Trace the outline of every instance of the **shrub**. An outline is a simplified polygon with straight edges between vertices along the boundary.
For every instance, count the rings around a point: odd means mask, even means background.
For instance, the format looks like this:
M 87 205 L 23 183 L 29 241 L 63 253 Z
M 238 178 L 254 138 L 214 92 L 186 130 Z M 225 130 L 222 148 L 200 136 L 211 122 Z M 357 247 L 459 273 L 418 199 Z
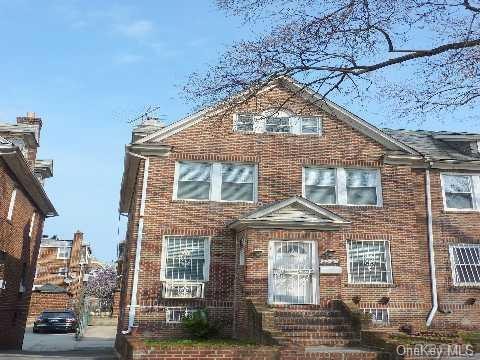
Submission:
M 209 320 L 207 311 L 205 309 L 201 309 L 191 313 L 191 314 L 187 316 L 182 319 L 182 324 L 184 328 L 189 334 L 191 338 L 196 339 L 206 339 L 211 338 L 217 335 L 218 331 L 218 327 L 216 324 L 212 324 Z

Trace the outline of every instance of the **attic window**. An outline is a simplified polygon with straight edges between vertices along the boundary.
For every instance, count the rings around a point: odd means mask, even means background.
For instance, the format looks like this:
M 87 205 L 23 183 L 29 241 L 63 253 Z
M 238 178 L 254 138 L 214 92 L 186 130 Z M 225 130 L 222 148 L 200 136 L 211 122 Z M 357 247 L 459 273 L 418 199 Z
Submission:
M 289 133 L 290 131 L 290 118 L 286 117 L 268 117 L 265 121 L 265 131 L 268 133 Z
M 241 132 L 253 132 L 254 130 L 254 116 L 250 114 L 238 114 L 236 119 L 235 126 L 235 130 Z

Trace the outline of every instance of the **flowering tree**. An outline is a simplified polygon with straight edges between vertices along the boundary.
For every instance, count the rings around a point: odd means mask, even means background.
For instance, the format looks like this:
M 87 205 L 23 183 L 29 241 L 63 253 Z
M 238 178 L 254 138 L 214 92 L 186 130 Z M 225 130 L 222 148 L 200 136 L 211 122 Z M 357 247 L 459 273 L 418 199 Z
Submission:
M 87 296 L 91 296 L 99 299 L 100 303 L 101 310 L 109 309 L 110 310 L 113 304 L 113 297 L 114 291 L 116 287 L 117 281 L 117 277 L 115 269 L 111 266 L 108 266 L 103 269 L 100 269 L 93 273 L 89 278 L 86 286 L 85 293 Z
M 309 86 L 325 96 L 332 93 L 352 95 L 357 98 L 376 89 L 383 100 L 386 94 L 409 112 L 429 114 L 477 107 L 480 99 L 480 0 L 242 0 L 216 0 L 217 6 L 228 14 L 239 17 L 251 28 L 246 39 L 232 44 L 219 59 L 204 72 L 193 74 L 185 88 L 187 96 L 202 105 L 222 100 L 240 92 L 247 92 L 246 97 L 253 97 L 263 85 L 280 76 L 292 76 L 305 86 Z

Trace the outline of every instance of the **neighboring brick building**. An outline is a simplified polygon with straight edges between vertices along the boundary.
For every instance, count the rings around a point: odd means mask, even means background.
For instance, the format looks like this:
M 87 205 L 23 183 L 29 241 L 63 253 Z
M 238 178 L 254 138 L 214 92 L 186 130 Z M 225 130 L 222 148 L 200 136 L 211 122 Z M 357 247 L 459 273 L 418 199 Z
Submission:
M 37 160 L 36 156 L 39 145 L 42 120 L 33 113 L 28 113 L 26 117 L 17 117 L 17 124 L 8 124 L 0 123 L 0 349 L 18 349 L 22 346 L 36 263 L 45 218 L 57 215 L 55 209 L 45 193 L 43 186 L 44 179 L 52 176 L 53 164 L 51 160 Z
M 210 318 L 223 324 L 221 332 L 224 336 L 266 338 L 270 336 L 278 343 L 312 345 L 346 345 L 356 340 L 343 304 L 355 303 L 366 312 L 372 313 L 374 325 L 397 328 L 407 322 L 418 328 L 430 326 L 479 328 L 480 324 L 480 196 L 480 173 L 479 134 L 412 132 L 381 130 L 289 79 L 281 79 L 266 87 L 256 97 L 235 106 L 228 104 L 207 109 L 165 127 L 151 119 L 134 130 L 131 143 L 127 147 L 119 210 L 128 216 L 118 333 L 134 331 L 141 336 L 160 337 L 183 336 L 178 322 L 184 314 L 197 308 L 208 308 Z
M 74 302 L 78 300 L 82 293 L 83 287 L 88 279 L 88 275 L 92 270 L 92 265 L 93 259 L 89 244 L 84 241 L 83 232 L 77 231 L 71 240 L 65 240 L 55 236 L 50 237 L 44 236 L 41 240 L 33 288 L 34 294 L 29 313 L 29 320 L 34 319 L 43 309 L 54 309 L 53 304 L 65 304 L 60 308 L 74 308 Z M 70 297 L 67 303 L 56 298 L 66 299 L 65 292 Z M 62 287 L 64 291 L 57 289 Z M 43 304 L 48 307 L 42 308 Z M 55 291 L 51 291 L 52 287 Z

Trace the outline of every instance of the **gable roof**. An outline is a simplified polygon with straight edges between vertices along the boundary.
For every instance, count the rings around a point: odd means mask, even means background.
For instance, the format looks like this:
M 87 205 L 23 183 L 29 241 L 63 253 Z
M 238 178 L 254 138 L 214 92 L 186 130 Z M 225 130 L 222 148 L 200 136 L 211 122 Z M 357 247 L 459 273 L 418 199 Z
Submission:
M 312 202 L 302 197 L 295 196 L 282 201 L 277 202 L 261 207 L 253 212 L 242 217 L 228 225 L 228 227 L 237 231 L 248 227 L 255 228 L 277 228 L 300 229 L 311 229 L 334 230 L 351 223 L 329 210 L 319 206 Z
M 415 150 L 396 139 L 385 133 L 376 127 L 331 101 L 326 99 L 321 95 L 309 88 L 302 85 L 292 78 L 288 77 L 278 78 L 275 83 L 267 84 L 265 88 L 279 84 L 289 89 L 311 103 L 349 125 L 356 130 L 383 145 L 390 150 L 399 150 L 404 151 L 410 154 L 417 154 Z M 158 142 L 175 134 L 205 119 L 209 115 L 221 110 L 222 106 L 234 99 L 232 98 L 192 114 L 136 141 L 135 144 L 143 144 L 152 141 Z M 236 98 L 241 97 L 243 92 L 233 97 Z
M 384 129 L 385 132 L 413 148 L 421 154 L 427 156 L 432 160 L 447 160 L 470 161 L 476 161 L 480 160 L 480 156 L 472 153 L 465 153 L 454 147 L 452 145 L 450 141 L 455 141 L 455 139 L 476 141 L 480 138 L 480 134 L 459 132 L 436 131 L 430 131 L 418 130 L 414 131 L 408 130 L 402 130 Z

